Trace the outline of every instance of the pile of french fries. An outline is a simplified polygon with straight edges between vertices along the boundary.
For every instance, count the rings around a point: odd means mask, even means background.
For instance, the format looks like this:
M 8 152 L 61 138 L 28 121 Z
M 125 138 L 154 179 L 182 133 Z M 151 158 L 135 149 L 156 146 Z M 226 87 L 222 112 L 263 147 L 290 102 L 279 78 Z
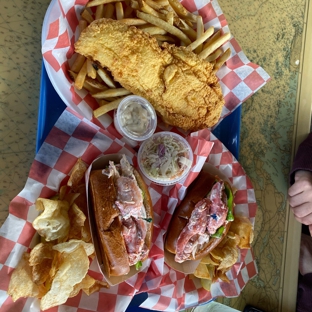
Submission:
M 88 2 L 81 14 L 79 25 L 80 32 L 95 20 L 102 18 L 109 18 L 118 20 L 128 25 L 134 26 L 148 33 L 155 38 L 160 46 L 165 42 L 179 46 L 184 46 L 191 50 L 201 58 L 212 64 L 215 73 L 224 64 L 231 54 L 230 48 L 223 51 L 222 47 L 230 38 L 230 33 L 224 33 L 211 27 L 205 30 L 202 17 L 189 12 L 178 0 L 93 0 Z M 70 67 L 69 73 L 76 89 L 80 90 L 84 87 L 99 102 L 99 108 L 95 109 L 93 113 L 96 118 L 112 110 L 116 109 L 123 98 L 132 93 L 119 85 L 113 78 L 108 70 L 99 66 L 83 56 L 76 53 L 74 61 Z

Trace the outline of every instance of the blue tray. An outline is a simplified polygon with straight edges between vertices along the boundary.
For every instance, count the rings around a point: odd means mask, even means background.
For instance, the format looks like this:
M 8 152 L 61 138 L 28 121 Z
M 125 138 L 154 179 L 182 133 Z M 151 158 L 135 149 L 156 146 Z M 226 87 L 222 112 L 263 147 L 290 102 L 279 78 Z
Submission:
M 38 120 L 36 147 L 36 152 L 37 152 L 57 120 L 62 113 L 66 106 L 57 93 L 49 80 L 44 64 L 42 62 L 42 67 L 40 89 Z M 228 149 L 238 160 L 239 155 L 239 151 L 241 116 L 241 105 L 236 110 L 224 119 L 212 132 Z
M 38 151 L 50 131 L 66 107 L 66 106 L 57 93 L 49 80 L 44 64 L 42 62 L 42 67 L 40 87 L 39 107 L 38 116 L 38 121 L 36 143 L 36 153 Z M 213 131 L 214 135 L 229 149 L 234 156 L 238 159 L 239 153 L 240 122 L 241 120 L 241 107 L 239 107 L 230 115 L 223 120 Z M 127 309 L 126 312 L 136 312 L 151 311 L 138 307 L 147 297 L 147 293 L 140 293 L 142 294 L 135 295 Z

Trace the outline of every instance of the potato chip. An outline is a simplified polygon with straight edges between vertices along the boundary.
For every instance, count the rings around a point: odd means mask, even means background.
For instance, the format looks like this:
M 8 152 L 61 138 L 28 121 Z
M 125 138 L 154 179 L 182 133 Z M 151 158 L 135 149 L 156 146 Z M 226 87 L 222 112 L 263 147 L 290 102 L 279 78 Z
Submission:
M 219 262 L 214 259 L 213 258 L 209 253 L 208 255 L 207 255 L 203 258 L 202 258 L 200 262 L 204 264 L 211 264 L 217 266 L 219 265 Z
M 188 274 L 188 278 L 191 280 L 197 279 L 196 278 L 194 274 L 193 274 Z
M 214 248 L 210 253 L 213 257 L 214 259 L 222 261 L 222 260 L 224 257 L 224 253 L 222 249 L 220 248 Z
M 64 185 L 60 187 L 58 198 L 59 200 L 63 200 L 64 199 L 67 192 L 68 192 L 68 188 L 67 185 Z
M 32 271 L 32 279 L 35 284 L 40 285 L 44 284 L 50 277 L 50 271 L 53 260 L 53 259 L 44 258 L 40 264 L 37 264 L 31 267 Z
M 232 231 L 232 224 L 230 230 L 227 234 L 217 246 L 207 255 L 201 259 L 200 265 L 197 269 L 197 275 L 194 273 L 197 277 L 201 278 L 201 282 L 203 287 L 207 290 L 209 290 L 211 286 L 211 283 L 205 281 L 205 276 L 210 276 L 209 280 L 213 283 L 220 279 L 224 282 L 229 282 L 226 272 L 237 262 L 239 255 L 239 246 L 241 239 L 239 235 L 238 236 L 239 231 L 235 227 Z M 244 224 L 245 224 L 245 219 L 244 222 L 237 222 L 239 228 Z M 203 266 L 204 264 L 206 267 L 205 269 Z M 250 222 L 246 222 L 246 223 L 251 224 Z M 208 275 L 206 272 L 207 269 Z
M 215 281 L 216 277 L 215 279 L 216 271 L 216 266 L 209 264 L 205 265 L 207 266 L 207 268 L 212 280 Z
M 226 273 L 221 271 L 217 270 L 216 275 L 216 277 L 220 279 L 224 282 L 225 282 L 229 283 L 230 281 L 226 275 Z
M 211 276 L 206 265 L 202 263 L 199 263 L 199 264 L 195 270 L 194 273 L 195 276 L 199 278 L 206 279 L 211 279 Z
M 204 289 L 208 291 L 210 291 L 212 283 L 212 280 L 208 279 L 201 279 L 201 284 Z
M 91 243 L 87 243 L 81 240 L 77 240 L 73 239 L 69 241 L 57 244 L 58 245 L 53 246 L 53 249 L 58 251 L 62 253 L 72 253 L 81 246 L 83 247 L 88 257 L 94 253 L 94 245 Z
M 68 239 L 81 239 L 82 237 L 82 229 L 86 220 L 86 217 L 84 213 L 80 210 L 78 206 L 74 203 L 70 208 L 68 212 L 69 217 L 70 221 L 70 228 L 68 236 Z
M 87 166 L 84 161 L 83 162 L 81 158 L 79 158 L 72 169 L 70 175 L 67 185 L 73 189 L 77 188 L 83 182 L 86 170 L 87 170 Z
M 62 257 L 60 253 L 55 252 L 53 260 L 51 266 L 50 271 L 49 273 L 50 277 L 49 279 L 51 283 L 54 277 L 62 260 Z M 47 287 L 48 289 L 51 287 Z
M 237 241 L 236 245 L 238 245 L 238 244 L 240 240 L 239 236 L 230 230 L 229 230 L 226 236 L 227 237 L 231 239 L 233 239 Z
M 84 279 L 79 283 L 75 285 L 72 294 L 71 292 L 71 297 L 77 295 L 81 289 L 82 290 L 88 295 L 88 296 L 93 293 L 100 290 L 100 289 L 104 287 L 107 288 L 110 286 L 104 281 L 95 280 L 95 279 L 88 275 L 86 275 Z
M 36 229 L 40 236 L 44 237 L 46 241 L 50 241 L 58 239 L 61 240 L 66 238 L 68 234 L 69 230 L 70 223 L 69 219 L 68 214 L 69 205 L 67 201 L 55 200 L 46 199 L 42 198 L 38 198 L 36 202 L 36 207 L 38 211 L 43 211 L 33 222 L 33 227 Z
M 85 223 L 81 230 L 81 239 L 86 242 L 89 243 L 93 240 L 92 239 L 89 223 L 87 222 L 85 222 Z
M 95 283 L 89 288 L 83 288 L 83 290 L 88 296 L 95 292 L 99 291 L 100 289 L 104 287 L 105 288 L 109 288 L 109 285 L 104 281 L 95 280 Z
M 74 202 L 85 215 L 87 215 L 88 211 L 87 206 L 86 187 L 84 183 L 83 185 L 80 185 L 75 191 L 80 194 L 79 195 L 77 198 L 75 198 Z
M 63 200 L 66 200 L 69 204 L 69 206 L 71 206 L 79 196 L 81 194 L 77 193 L 68 193 L 64 196 Z
M 53 245 L 53 243 L 39 243 L 31 250 L 30 255 L 29 262 L 30 266 L 33 266 L 39 264 L 45 259 L 53 259 L 55 251 L 52 249 Z
M 49 309 L 49 308 L 60 305 L 66 302 L 74 288 L 76 284 L 81 282 L 86 275 L 88 271 L 89 267 L 89 260 L 85 248 L 81 245 L 77 245 L 79 246 L 70 253 L 64 252 L 62 256 L 62 261 L 56 273 L 52 282 L 51 289 L 41 298 L 40 307 L 43 310 Z
M 237 234 L 240 238 L 240 243 L 239 241 L 238 247 L 242 249 L 249 249 L 251 248 L 251 244 L 254 236 L 252 223 L 250 221 L 247 217 L 239 216 L 235 216 L 234 222 L 233 220 L 230 230 L 234 233 Z
M 17 266 L 13 272 L 11 276 L 9 285 L 8 289 L 8 293 L 12 298 L 13 302 L 22 297 L 40 297 L 45 294 L 45 289 L 43 286 L 39 286 L 34 283 L 32 279 L 32 273 L 30 265 L 29 267 L 29 263 L 30 253 L 23 253 L 22 257 Z
M 217 268 L 217 270 L 223 272 L 223 273 L 227 271 L 237 262 L 238 258 L 238 250 L 236 246 L 227 246 L 223 248 L 224 256 L 221 262 Z
M 44 284 L 46 281 L 50 276 L 50 270 L 53 262 L 54 256 L 56 252 L 52 249 L 53 245 L 52 243 L 39 243 L 31 250 L 30 254 L 29 265 L 31 266 L 32 274 L 32 278 L 33 282 L 37 284 L 37 285 Z
M 73 290 L 69 296 L 69 297 L 73 297 L 77 295 L 80 291 L 80 290 L 84 289 L 88 289 L 92 287 L 95 282 L 95 279 L 94 279 L 90 276 L 87 274 L 80 283 L 78 283 L 74 286 Z

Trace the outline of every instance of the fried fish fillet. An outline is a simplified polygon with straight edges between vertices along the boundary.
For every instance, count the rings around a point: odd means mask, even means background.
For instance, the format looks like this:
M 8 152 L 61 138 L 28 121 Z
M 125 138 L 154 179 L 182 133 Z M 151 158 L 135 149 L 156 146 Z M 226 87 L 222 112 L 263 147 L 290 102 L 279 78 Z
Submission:
M 96 62 L 110 70 L 115 80 L 134 94 L 144 97 L 151 103 L 164 122 L 170 125 L 194 131 L 214 126 L 219 120 L 224 102 L 221 87 L 210 63 L 201 59 L 188 48 L 165 44 L 160 48 L 155 38 L 147 33 L 133 26 L 128 26 L 121 22 L 109 19 L 101 19 L 93 22 L 83 31 L 75 45 L 75 51 Z

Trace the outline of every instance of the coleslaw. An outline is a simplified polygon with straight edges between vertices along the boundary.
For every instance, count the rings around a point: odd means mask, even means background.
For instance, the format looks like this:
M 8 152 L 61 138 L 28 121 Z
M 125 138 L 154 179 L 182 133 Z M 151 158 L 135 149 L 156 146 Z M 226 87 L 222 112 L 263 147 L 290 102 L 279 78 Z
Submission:
M 192 165 L 193 159 L 192 151 L 187 141 L 178 134 L 167 132 L 161 132 L 155 134 L 141 145 L 139 152 L 139 166 L 144 174 L 155 183 L 168 183 L 172 184 L 183 178 L 189 171 Z

